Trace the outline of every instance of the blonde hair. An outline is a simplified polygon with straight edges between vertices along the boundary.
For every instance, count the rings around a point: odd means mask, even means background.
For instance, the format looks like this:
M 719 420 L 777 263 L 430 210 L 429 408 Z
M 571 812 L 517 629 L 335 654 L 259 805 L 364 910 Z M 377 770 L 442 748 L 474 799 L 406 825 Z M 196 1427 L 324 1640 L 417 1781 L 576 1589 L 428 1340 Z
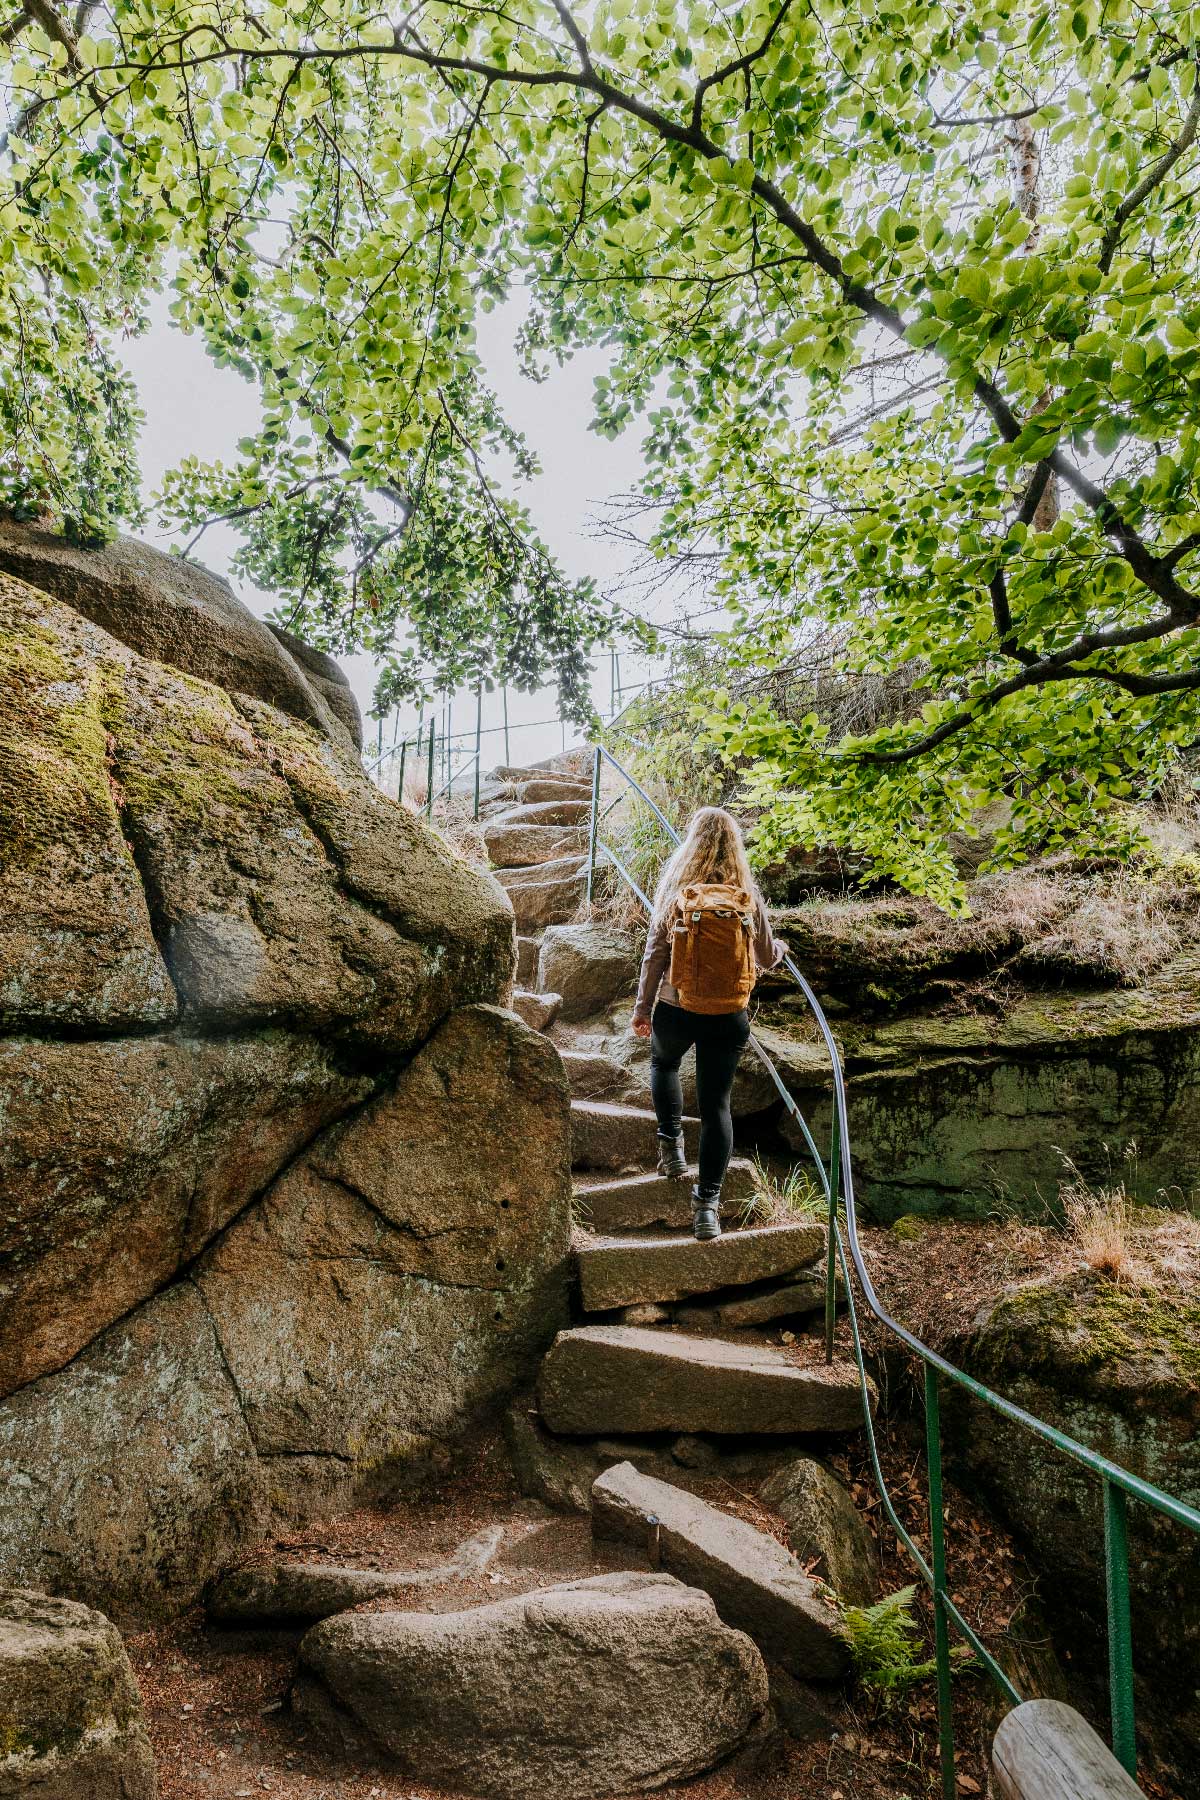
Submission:
M 762 906 L 748 861 L 741 829 L 736 819 L 725 809 L 711 806 L 698 809 L 691 819 L 686 835 L 663 868 L 653 898 L 653 921 L 658 924 L 666 915 L 677 894 L 692 883 L 723 883 L 743 888 Z

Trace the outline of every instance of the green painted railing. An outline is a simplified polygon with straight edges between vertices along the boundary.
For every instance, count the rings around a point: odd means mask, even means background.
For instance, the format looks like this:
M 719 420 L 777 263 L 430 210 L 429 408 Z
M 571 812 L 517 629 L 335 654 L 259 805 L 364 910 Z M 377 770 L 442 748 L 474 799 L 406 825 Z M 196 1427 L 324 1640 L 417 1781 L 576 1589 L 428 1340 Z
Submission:
M 1104 1523 L 1109 1684 L 1113 1754 L 1131 1775 L 1137 1774 L 1129 1580 L 1127 1498 L 1131 1498 L 1200 1535 L 1200 1512 L 1037 1418 L 961 1370 L 892 1318 L 881 1305 L 863 1258 L 858 1232 L 845 1083 L 838 1047 L 816 995 L 789 954 L 783 962 L 805 996 L 830 1060 L 834 1101 L 830 1153 L 826 1163 L 797 1104 L 761 1043 L 752 1035 L 751 1044 L 771 1076 L 810 1153 L 826 1201 L 828 1221 L 825 1310 L 825 1360 L 833 1362 L 837 1268 L 842 1268 L 853 1349 L 862 1391 L 864 1423 L 872 1469 L 885 1515 L 929 1590 L 933 1607 L 941 1769 L 944 1800 L 955 1800 L 954 1731 L 951 1686 L 951 1631 L 965 1640 L 1004 1695 L 1016 1705 L 1024 1698 L 951 1598 L 947 1578 L 942 1481 L 940 1398 L 942 1380 L 948 1381 L 1088 1470 L 1101 1483 Z M 930 1555 L 926 1558 L 902 1523 L 890 1496 L 879 1457 L 852 1274 L 872 1315 L 922 1361 L 924 1376 Z M 627 785 L 618 798 L 635 791 L 676 845 L 680 835 L 642 787 L 605 747 L 595 745 L 586 895 L 593 897 L 598 857 L 605 857 L 648 910 L 652 903 L 612 849 L 599 838 L 601 774 L 606 761 Z

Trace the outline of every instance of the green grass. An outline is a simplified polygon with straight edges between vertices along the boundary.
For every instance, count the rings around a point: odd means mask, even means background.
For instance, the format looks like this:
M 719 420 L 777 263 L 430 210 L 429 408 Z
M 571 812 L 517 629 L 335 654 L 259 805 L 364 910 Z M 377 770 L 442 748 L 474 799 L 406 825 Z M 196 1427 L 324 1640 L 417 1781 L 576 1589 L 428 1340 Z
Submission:
M 795 1165 L 782 1176 L 772 1170 L 760 1155 L 753 1157 L 754 1191 L 738 1203 L 741 1227 L 787 1223 L 799 1219 L 824 1219 L 828 1210 L 824 1193 L 812 1175 L 800 1165 Z

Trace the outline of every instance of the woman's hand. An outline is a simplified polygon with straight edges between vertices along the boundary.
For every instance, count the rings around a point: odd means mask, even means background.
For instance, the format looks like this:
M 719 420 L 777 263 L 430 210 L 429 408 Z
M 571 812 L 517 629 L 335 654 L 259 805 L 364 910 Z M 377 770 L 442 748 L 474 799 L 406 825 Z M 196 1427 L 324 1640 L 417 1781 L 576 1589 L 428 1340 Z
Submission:
M 632 1028 L 634 1035 L 640 1039 L 647 1039 L 651 1036 L 652 1030 L 651 1020 L 647 1017 L 635 1015 L 632 1021 Z

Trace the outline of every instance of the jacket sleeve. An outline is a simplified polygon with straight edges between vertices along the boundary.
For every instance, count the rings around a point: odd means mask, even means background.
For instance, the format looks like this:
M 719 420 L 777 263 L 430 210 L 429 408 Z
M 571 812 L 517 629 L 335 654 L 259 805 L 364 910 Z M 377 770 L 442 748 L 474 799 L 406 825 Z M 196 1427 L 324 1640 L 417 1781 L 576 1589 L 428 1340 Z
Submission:
M 641 966 L 633 1017 L 638 1018 L 649 1018 L 662 980 L 667 971 L 670 960 L 670 933 L 666 920 L 651 925 Z
M 761 972 L 767 972 L 779 966 L 787 952 L 786 944 L 774 936 L 765 903 L 759 895 L 756 917 L 756 930 L 754 948 L 757 969 Z

